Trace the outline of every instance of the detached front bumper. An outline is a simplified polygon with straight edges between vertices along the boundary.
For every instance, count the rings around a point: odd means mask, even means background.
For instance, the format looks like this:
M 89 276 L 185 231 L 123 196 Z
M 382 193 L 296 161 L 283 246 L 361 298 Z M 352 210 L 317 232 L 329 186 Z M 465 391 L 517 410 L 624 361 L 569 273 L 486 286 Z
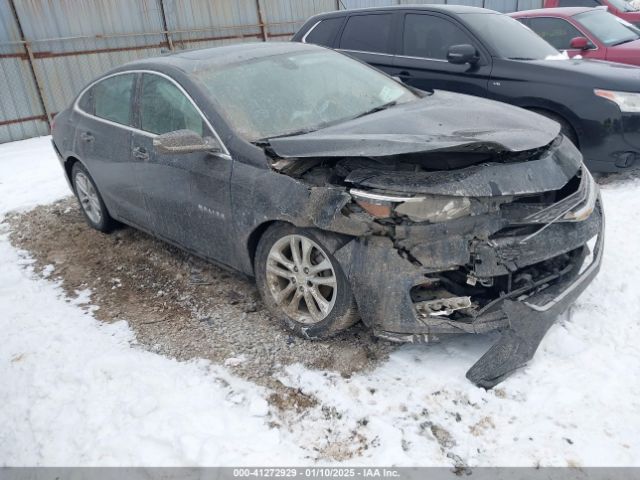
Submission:
M 530 249 L 516 247 L 517 242 L 496 242 L 495 251 L 487 251 L 485 243 L 471 250 L 471 258 L 477 261 L 479 256 L 485 261 L 477 265 L 480 272 L 492 271 L 499 276 L 505 263 L 514 271 L 535 267 L 535 262 L 553 261 L 557 256 L 566 255 L 571 261 L 562 266 L 561 273 L 532 279 L 530 289 L 520 288 L 501 295 L 476 309 L 469 315 L 421 315 L 410 291 L 433 275 L 434 270 L 426 267 L 427 262 L 413 259 L 410 252 L 399 250 L 390 238 L 382 237 L 356 238 L 334 253 L 350 280 L 363 321 L 371 327 L 377 336 L 399 342 L 431 342 L 450 334 L 501 332 L 499 339 L 467 373 L 467 377 L 478 386 L 490 388 L 501 382 L 508 375 L 531 359 L 545 334 L 556 318 L 570 306 L 594 278 L 600 268 L 604 243 L 604 216 L 599 200 L 590 217 L 582 222 L 553 225 L 540 234 Z M 428 257 L 451 258 L 462 264 L 469 261 L 468 252 L 455 256 L 460 251 L 451 235 L 451 241 L 436 243 Z
M 521 302 L 506 299 L 501 307 L 508 319 L 508 327 L 502 331 L 498 340 L 469 370 L 465 376 L 476 385 L 486 388 L 491 388 L 499 383 L 516 369 L 530 360 L 535 353 L 543 337 L 554 322 L 579 296 L 583 292 L 600 270 L 604 245 L 604 220 L 601 230 L 597 237 L 593 252 L 586 252 L 577 272 L 566 279 Z

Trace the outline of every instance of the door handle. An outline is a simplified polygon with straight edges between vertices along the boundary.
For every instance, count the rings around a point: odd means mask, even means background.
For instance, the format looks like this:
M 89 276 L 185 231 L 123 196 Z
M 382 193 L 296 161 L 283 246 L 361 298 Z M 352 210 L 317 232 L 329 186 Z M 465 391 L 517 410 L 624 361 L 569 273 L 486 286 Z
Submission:
M 149 154 L 147 151 L 144 147 L 135 147 L 133 150 L 134 157 L 141 160 L 148 160 L 149 158 Z
M 400 71 L 397 76 L 401 78 L 410 78 L 411 76 L 410 72 L 403 70 L 404 71 Z
M 94 136 L 89 132 L 82 132 L 80 136 L 81 140 L 88 142 L 90 142 L 94 140 Z

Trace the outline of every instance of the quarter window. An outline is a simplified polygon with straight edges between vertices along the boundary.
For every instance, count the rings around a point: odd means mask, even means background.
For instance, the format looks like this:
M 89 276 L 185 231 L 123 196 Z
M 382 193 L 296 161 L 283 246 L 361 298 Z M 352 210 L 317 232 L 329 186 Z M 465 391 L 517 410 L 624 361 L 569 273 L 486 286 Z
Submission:
M 143 79 L 140 102 L 140 119 L 141 129 L 150 133 L 159 134 L 185 129 L 191 130 L 203 136 L 204 130 L 202 117 L 190 101 L 175 84 L 160 76 L 151 74 L 143 74 Z
M 379 53 L 390 53 L 389 43 L 390 44 L 392 14 L 377 14 L 375 15 L 354 15 L 349 18 L 342 34 L 339 48 L 349 50 Z
M 89 109 L 93 103 L 93 113 L 90 109 L 87 113 L 92 113 L 96 116 L 110 121 L 125 125 L 132 125 L 131 105 L 131 101 L 135 78 L 135 74 L 122 74 L 111 77 L 99 82 L 88 92 L 90 96 L 84 95 L 81 101 L 81 109 L 89 102 Z M 82 104 L 86 96 L 87 98 L 86 103 Z
M 305 37 L 305 43 L 310 43 L 329 47 L 332 46 L 337 32 L 343 21 L 343 17 L 333 18 L 324 20 L 317 24 L 309 34 Z
M 585 36 L 578 29 L 565 20 L 557 18 L 529 18 L 529 27 L 545 40 L 558 50 L 566 50 L 571 48 L 570 43 L 573 38 Z
M 94 108 L 93 93 L 95 89 L 91 88 L 84 93 L 78 102 L 78 105 L 81 110 L 87 113 L 94 114 Z
M 455 24 L 443 18 L 431 15 L 417 14 L 407 14 L 405 17 L 403 39 L 403 54 L 407 56 L 446 60 L 449 47 L 462 44 L 473 44 L 469 36 Z

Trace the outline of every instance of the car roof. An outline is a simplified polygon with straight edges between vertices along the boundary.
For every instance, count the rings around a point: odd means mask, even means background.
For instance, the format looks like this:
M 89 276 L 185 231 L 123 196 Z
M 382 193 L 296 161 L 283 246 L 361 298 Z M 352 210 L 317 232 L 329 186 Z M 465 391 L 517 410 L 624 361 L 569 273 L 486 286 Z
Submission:
M 223 46 L 186 50 L 129 62 L 116 70 L 127 70 L 142 69 L 163 66 L 173 67 L 187 72 L 191 72 L 216 66 L 221 66 L 265 57 L 302 51 L 322 51 L 327 49 L 316 45 L 288 42 L 252 42 Z
M 578 14 L 594 10 L 596 10 L 595 8 L 587 7 L 560 7 L 556 8 L 548 8 L 528 10 L 510 13 L 509 15 L 515 17 L 521 17 L 548 16 L 563 17 L 561 18 L 571 17 Z
M 493 10 L 477 7 L 462 5 L 420 4 L 405 4 L 399 5 L 380 7 L 358 8 L 353 9 L 328 12 L 317 15 L 314 18 L 329 16 L 346 15 L 353 13 L 401 10 L 417 10 L 434 11 L 438 12 L 462 14 L 467 13 L 488 13 L 495 14 L 500 13 Z

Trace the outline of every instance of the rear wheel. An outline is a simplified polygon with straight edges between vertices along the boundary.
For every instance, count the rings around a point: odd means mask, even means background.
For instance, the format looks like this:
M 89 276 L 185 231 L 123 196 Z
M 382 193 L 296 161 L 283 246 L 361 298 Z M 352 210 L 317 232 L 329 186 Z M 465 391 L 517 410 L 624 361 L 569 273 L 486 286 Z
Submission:
M 285 224 L 276 224 L 265 232 L 258 245 L 255 260 L 256 282 L 266 306 L 274 317 L 279 318 L 286 328 L 298 335 L 307 338 L 327 338 L 345 329 L 358 321 L 356 304 L 349 283 L 340 266 L 327 247 L 323 245 L 312 229 L 303 229 Z
M 92 228 L 107 233 L 113 230 L 117 223 L 109 214 L 96 186 L 87 169 L 81 163 L 77 162 L 73 165 L 72 172 L 72 181 L 75 193 L 86 221 Z

